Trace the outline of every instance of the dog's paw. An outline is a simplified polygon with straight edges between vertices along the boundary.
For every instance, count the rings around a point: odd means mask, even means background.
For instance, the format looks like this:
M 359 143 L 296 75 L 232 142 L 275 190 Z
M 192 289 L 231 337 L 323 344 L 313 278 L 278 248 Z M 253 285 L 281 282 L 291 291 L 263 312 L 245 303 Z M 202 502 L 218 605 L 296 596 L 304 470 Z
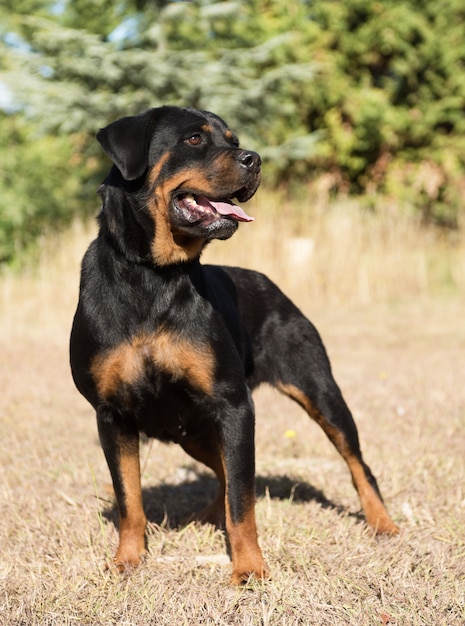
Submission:
M 263 562 L 254 565 L 237 567 L 234 568 L 231 578 L 231 584 L 238 586 L 244 586 L 254 580 L 270 580 L 271 578 L 270 572 L 268 566 Z
M 120 545 L 113 560 L 114 565 L 121 574 L 136 567 L 145 559 L 146 553 L 145 546 L 142 548 L 135 545 L 126 545 L 122 546 Z

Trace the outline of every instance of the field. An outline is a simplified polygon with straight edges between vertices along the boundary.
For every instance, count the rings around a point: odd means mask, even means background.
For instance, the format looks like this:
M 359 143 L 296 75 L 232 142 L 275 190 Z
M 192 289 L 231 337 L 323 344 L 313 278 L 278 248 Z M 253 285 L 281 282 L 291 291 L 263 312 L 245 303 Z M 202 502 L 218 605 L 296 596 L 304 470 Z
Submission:
M 237 590 L 228 585 L 230 569 L 223 532 L 210 526 L 183 522 L 193 510 L 202 508 L 216 491 L 213 477 L 176 447 L 153 442 L 142 444 L 144 500 L 148 517 L 149 556 L 139 569 L 123 576 L 105 567 L 115 550 L 117 539 L 116 516 L 107 469 L 99 446 L 93 412 L 73 387 L 68 366 L 67 341 L 77 295 L 80 258 L 94 230 L 78 224 L 59 240 L 47 243 L 37 267 L 19 274 L 7 273 L 0 277 L 0 624 L 4 626 L 67 625 L 268 626 L 465 625 L 465 257 L 463 245 L 452 245 L 387 213 L 384 219 L 358 215 L 350 206 L 328 210 L 317 209 L 308 224 L 294 218 L 291 205 L 279 198 L 270 201 L 268 214 L 258 202 L 250 209 L 258 221 L 244 226 L 230 242 L 217 242 L 206 252 L 206 260 L 239 264 L 267 271 L 315 322 L 325 340 L 337 379 L 357 421 L 365 457 L 379 481 L 388 509 L 403 531 L 397 538 L 375 538 L 365 524 L 346 468 L 317 426 L 295 405 L 267 387 L 257 391 L 257 514 L 261 545 L 272 572 L 273 580 Z

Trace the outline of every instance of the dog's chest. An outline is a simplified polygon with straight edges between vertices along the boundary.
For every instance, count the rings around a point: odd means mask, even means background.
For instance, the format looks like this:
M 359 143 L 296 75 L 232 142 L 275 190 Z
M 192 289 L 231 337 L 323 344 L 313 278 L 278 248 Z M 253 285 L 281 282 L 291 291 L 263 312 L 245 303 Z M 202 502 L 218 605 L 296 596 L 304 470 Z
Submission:
M 207 343 L 195 341 L 167 329 L 161 329 L 151 334 L 141 333 L 109 350 L 104 351 L 94 358 L 91 367 L 91 372 L 101 400 L 109 400 L 121 390 L 155 385 L 156 375 L 163 375 L 173 382 L 183 381 L 192 388 L 208 396 L 212 396 L 215 365 L 215 357 L 211 346 Z

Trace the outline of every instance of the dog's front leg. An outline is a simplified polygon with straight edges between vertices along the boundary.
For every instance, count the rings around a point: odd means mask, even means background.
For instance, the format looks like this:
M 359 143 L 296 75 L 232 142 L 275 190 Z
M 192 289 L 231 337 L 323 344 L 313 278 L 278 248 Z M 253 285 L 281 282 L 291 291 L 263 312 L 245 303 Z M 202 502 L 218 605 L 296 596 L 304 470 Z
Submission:
M 254 439 L 254 414 L 251 399 L 246 404 L 233 411 L 229 407 L 227 419 L 220 425 L 220 436 L 226 488 L 225 493 L 225 508 L 226 526 L 230 547 L 233 566 L 232 583 L 237 585 L 244 584 L 252 574 L 257 579 L 268 578 L 268 569 L 265 563 L 258 543 L 255 516 L 255 462 Z
M 137 566 L 145 552 L 145 539 L 146 519 L 143 509 L 140 473 L 139 450 L 139 433 L 123 429 L 115 415 L 109 407 L 101 407 L 97 412 L 97 418 L 100 441 L 104 452 L 111 475 L 119 512 L 119 546 L 113 561 L 120 571 L 131 566 Z

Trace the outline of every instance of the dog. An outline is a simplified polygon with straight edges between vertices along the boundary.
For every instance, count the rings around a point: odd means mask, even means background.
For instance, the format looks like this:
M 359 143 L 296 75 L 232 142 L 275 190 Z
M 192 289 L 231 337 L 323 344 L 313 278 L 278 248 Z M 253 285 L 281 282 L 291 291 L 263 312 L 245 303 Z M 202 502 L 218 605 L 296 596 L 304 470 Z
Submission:
M 96 411 L 99 437 L 111 474 L 119 513 L 119 542 L 114 561 L 119 570 L 138 565 L 146 550 L 146 519 L 143 508 L 139 458 L 139 435 L 179 443 L 187 453 L 213 470 L 220 484 L 217 498 L 199 516 L 206 521 L 224 520 L 232 561 L 232 584 L 242 584 L 252 576 L 260 580 L 270 575 L 258 543 L 255 513 L 254 408 L 250 392 L 262 383 L 269 383 L 301 405 L 321 427 L 347 464 L 367 521 L 377 533 L 395 534 L 398 530 L 383 504 L 376 480 L 362 457 L 356 426 L 332 374 L 326 350 L 315 327 L 265 275 L 245 269 L 201 264 L 199 258 L 204 247 L 213 239 L 225 240 L 235 234 L 239 223 L 253 220 L 233 199 L 244 203 L 254 195 L 260 183 L 261 159 L 256 152 L 240 148 L 237 137 L 220 117 L 210 112 L 165 105 L 115 121 L 99 131 L 96 138 L 114 165 L 99 189 L 103 204 L 99 219 L 99 233 L 86 252 L 82 264 L 79 299 L 70 338 L 70 362 L 75 385 Z

